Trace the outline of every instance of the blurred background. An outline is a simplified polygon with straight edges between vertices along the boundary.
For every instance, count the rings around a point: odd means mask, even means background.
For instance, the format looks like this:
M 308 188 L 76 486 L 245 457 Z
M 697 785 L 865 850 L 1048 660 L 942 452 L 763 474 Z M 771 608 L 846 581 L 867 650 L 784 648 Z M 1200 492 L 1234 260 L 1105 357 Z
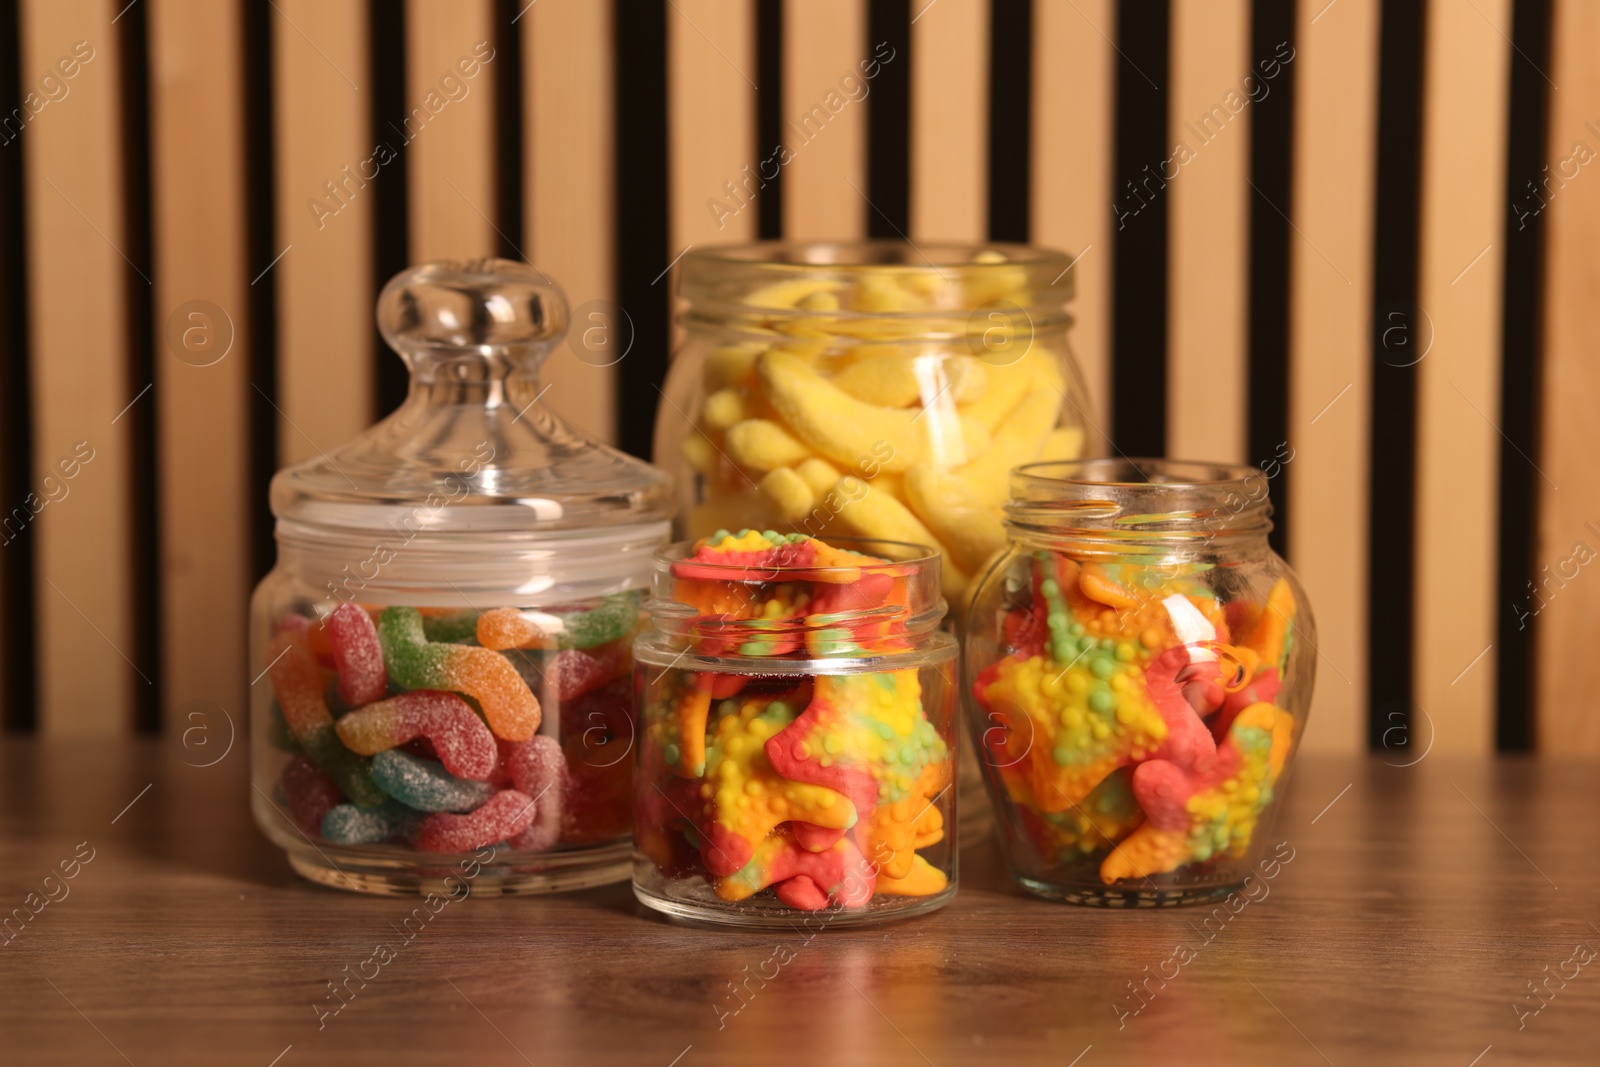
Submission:
M 409 262 L 496 254 L 536 262 L 568 289 L 580 338 L 551 357 L 545 401 L 588 432 L 645 456 L 670 348 L 673 268 L 687 247 L 764 238 L 886 237 L 1031 241 L 1076 255 L 1075 350 L 1092 389 L 1097 450 L 1261 463 L 1279 511 L 1275 540 L 1306 581 L 1319 622 L 1313 750 L 1379 749 L 1397 763 L 1434 751 L 1600 751 L 1600 718 L 1590 702 L 1600 675 L 1600 575 L 1585 572 L 1600 547 L 1600 371 L 1588 340 L 1600 281 L 1600 178 L 1583 174 L 1600 144 L 1600 4 L 1569 0 L 4 0 L 0 17 L 0 699 L 6 730 L 82 736 L 184 730 L 184 707 L 207 700 L 243 718 L 247 596 L 274 556 L 266 487 L 274 469 L 345 441 L 399 403 L 406 376 L 371 321 L 376 287 Z

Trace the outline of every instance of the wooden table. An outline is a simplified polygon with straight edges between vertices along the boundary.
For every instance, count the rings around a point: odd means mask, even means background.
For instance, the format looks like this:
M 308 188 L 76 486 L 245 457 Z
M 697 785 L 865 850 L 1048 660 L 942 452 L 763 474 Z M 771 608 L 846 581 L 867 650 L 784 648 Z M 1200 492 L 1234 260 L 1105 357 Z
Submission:
M 23 908 L 30 892 L 57 896 L 0 948 L 0 1064 L 138 1065 L 403 1064 L 881 1065 L 1194 1063 L 1474 1065 L 1594 1063 L 1600 1050 L 1600 962 L 1579 966 L 1600 942 L 1600 783 L 1596 765 L 1524 760 L 1453 762 L 1437 754 L 1408 769 L 1364 759 L 1303 761 L 1274 834 L 1294 856 L 1254 900 L 1224 922 L 1194 909 L 1123 914 L 1044 903 L 1012 888 L 990 844 L 969 850 L 956 902 L 925 919 L 803 937 L 676 927 L 640 909 L 626 885 L 557 898 L 471 899 L 445 908 L 334 1016 L 318 1021 L 328 988 L 396 934 L 413 903 L 323 890 L 297 879 L 249 822 L 243 742 L 218 763 L 174 740 L 114 745 L 0 741 L 0 909 Z M 44 881 L 65 860 L 75 879 Z M 1528 982 L 1548 984 L 1541 1003 Z

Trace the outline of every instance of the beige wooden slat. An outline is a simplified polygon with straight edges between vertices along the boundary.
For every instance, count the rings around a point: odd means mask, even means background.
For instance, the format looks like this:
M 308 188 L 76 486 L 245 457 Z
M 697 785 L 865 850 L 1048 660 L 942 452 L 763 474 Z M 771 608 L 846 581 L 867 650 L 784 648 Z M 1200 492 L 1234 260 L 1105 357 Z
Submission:
M 372 421 L 372 311 L 371 246 L 374 179 L 388 156 L 375 152 L 369 128 L 369 63 L 366 51 L 366 15 L 361 5 L 329 5 L 316 0 L 276 0 L 269 15 L 273 40 L 276 214 L 280 259 L 274 270 L 278 304 L 278 352 L 279 460 L 288 465 L 352 438 Z
M 1086 412 L 1096 427 L 1087 435 L 1091 451 L 1109 452 L 1111 279 L 1112 275 L 1112 152 L 1114 63 L 1118 59 L 1108 36 L 1116 29 L 1114 0 L 1075 0 L 1074 4 L 1042 3 L 1034 6 L 1031 195 L 1032 240 L 1037 244 L 1060 249 L 1078 258 L 1074 266 L 1076 293 L 1071 309 L 1076 319 L 1070 338 L 1088 388 L 1090 403 Z
M 667 13 L 669 129 L 670 242 L 675 256 L 687 246 L 752 240 L 757 232 L 755 117 L 754 5 L 713 0 L 674 0 Z
M 1500 389 L 1502 249 L 1500 245 L 1507 209 L 1504 184 L 1511 0 L 1431 0 L 1428 8 L 1423 122 L 1419 302 L 1434 330 L 1432 348 L 1418 365 L 1416 616 L 1415 621 L 1416 702 L 1437 726 L 1437 749 L 1442 752 L 1488 752 L 1494 736 L 1495 592 Z
M 1556 0 L 1553 9 L 1552 62 L 1546 73 L 1561 89 L 1551 92 L 1548 140 L 1552 181 L 1536 197 L 1526 187 L 1510 191 L 1519 216 L 1547 203 L 1540 213 L 1547 234 L 1544 293 L 1544 348 L 1540 452 L 1532 453 L 1541 470 L 1536 571 L 1527 577 L 1536 584 L 1516 605 L 1495 605 L 1537 626 L 1537 741 L 1541 751 L 1566 755 L 1600 755 L 1600 718 L 1593 713 L 1593 696 L 1600 684 L 1600 585 L 1591 562 L 1600 551 L 1600 418 L 1600 366 L 1595 359 L 1594 310 L 1600 303 L 1600 259 L 1594 252 L 1600 237 L 1600 188 L 1581 162 L 1600 150 L 1600 66 L 1593 61 L 1600 48 L 1600 7 L 1587 0 Z
M 784 235 L 791 240 L 818 240 L 862 237 L 869 208 L 861 199 L 867 188 L 865 164 L 867 115 L 874 80 L 867 78 L 862 63 L 872 64 L 866 71 L 881 73 L 882 63 L 873 55 L 876 42 L 866 40 L 866 0 L 814 0 L 806 5 L 791 2 L 783 4 L 783 107 L 781 139 L 795 156 L 784 168 Z M 777 146 L 758 145 L 760 158 L 766 160 Z M 896 56 L 890 62 L 907 63 L 907 56 Z
M 565 288 L 575 314 L 569 339 L 546 360 L 542 380 L 550 388 L 543 401 L 566 419 L 597 438 L 614 443 L 616 378 L 627 328 L 613 305 L 613 128 L 612 3 L 593 0 L 545 0 L 527 9 L 518 22 L 524 40 L 525 195 L 527 232 L 521 243 L 533 262 Z
M 494 54 L 491 0 L 406 0 L 406 126 L 409 190 L 410 254 L 413 262 L 494 255 L 499 241 L 494 224 Z
M 155 390 L 161 416 L 158 423 L 162 690 L 169 718 L 186 702 L 203 698 L 238 713 L 246 692 L 246 608 L 249 590 L 248 406 L 263 403 L 248 384 L 248 283 L 245 258 L 245 192 L 242 83 L 237 58 L 241 45 L 240 8 L 207 0 L 151 0 L 148 11 L 151 92 L 153 237 L 155 253 Z M 191 344 L 207 346 L 198 354 L 168 340 L 169 326 L 192 329 Z M 208 301 L 204 319 L 177 319 L 189 301 Z M 232 345 L 214 364 L 195 365 L 209 358 L 231 327 Z
M 1317 624 L 1317 680 L 1310 728 L 1303 741 L 1308 751 L 1354 752 L 1364 748 L 1367 730 L 1367 546 L 1369 511 L 1371 234 L 1373 224 L 1379 0 L 1344 0 L 1330 8 L 1324 0 L 1300 0 L 1293 76 L 1295 80 L 1291 261 L 1289 446 L 1294 450 L 1289 469 L 1294 487 L 1294 520 L 1289 533 L 1289 556 L 1307 590 Z
M 987 0 L 916 0 L 911 29 L 910 239 L 917 241 L 983 242 L 987 237 L 988 70 L 990 6 Z
M 132 665 L 124 657 L 134 652 L 131 561 L 127 546 L 131 525 L 129 421 L 117 416 L 147 381 L 130 382 L 127 372 L 124 236 L 118 106 L 120 62 L 117 35 L 106 30 L 114 11 L 103 0 L 29 0 L 22 6 L 22 85 L 52 101 L 25 126 L 29 286 L 34 467 L 31 489 L 45 502 L 27 535 L 36 538 L 39 729 L 55 736 L 117 735 L 132 729 L 133 688 L 149 686 L 155 663 Z
M 1171 8 L 1170 161 L 1163 170 L 1169 198 L 1168 454 L 1242 463 L 1247 457 L 1249 151 L 1252 102 L 1246 77 L 1258 98 L 1283 84 L 1264 79 L 1250 56 L 1250 0 L 1175 0 Z M 1128 225 L 1149 224 L 1148 219 L 1128 219 Z

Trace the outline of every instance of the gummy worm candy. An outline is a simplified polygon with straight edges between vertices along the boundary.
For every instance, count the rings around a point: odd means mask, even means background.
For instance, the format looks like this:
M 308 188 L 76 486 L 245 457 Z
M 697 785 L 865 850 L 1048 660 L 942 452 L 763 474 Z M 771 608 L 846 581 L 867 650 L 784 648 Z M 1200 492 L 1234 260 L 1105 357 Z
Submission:
M 434 761 L 426 760 L 399 749 L 389 749 L 378 753 L 372 759 L 372 774 L 374 782 L 394 799 L 418 811 L 459 813 L 474 810 L 496 792 L 495 788 L 487 782 L 458 778 Z
M 480 645 L 494 650 L 556 648 L 567 649 L 589 649 L 630 635 L 638 628 L 640 597 L 636 591 L 628 591 L 608 598 L 598 607 L 585 611 L 525 613 L 514 608 L 499 608 L 485 613 L 477 619 L 476 635 Z
M 322 820 L 320 831 L 323 838 L 336 844 L 347 845 L 374 844 L 395 839 L 407 839 L 414 833 L 422 818 L 421 814 L 395 800 L 387 800 L 375 808 L 364 808 L 351 804 L 340 804 L 328 811 Z
M 491 728 L 497 736 L 514 741 L 523 741 L 536 734 L 541 718 L 540 705 L 523 678 L 505 658 L 488 649 L 427 641 L 418 609 L 406 607 L 386 607 L 377 625 L 391 679 L 403 689 L 446 689 L 467 694 L 478 701 Z
M 369 615 L 354 603 L 345 602 L 332 612 L 325 621 L 332 656 L 338 675 L 338 694 L 347 706 L 356 707 L 382 699 L 387 692 L 387 676 L 377 630 Z
M 536 814 L 532 824 L 527 830 L 511 838 L 510 842 L 514 847 L 536 851 L 543 851 L 553 846 L 559 838 L 562 824 L 562 803 L 567 771 L 566 759 L 559 743 L 550 736 L 536 736 L 518 746 L 510 758 L 509 768 L 516 790 L 531 798 L 536 807 Z
M 321 824 L 327 812 L 342 802 L 343 797 L 336 783 L 304 753 L 299 753 L 286 764 L 279 781 L 279 788 L 296 823 L 309 835 L 320 833 Z
M 528 829 L 535 817 L 535 801 L 516 789 L 506 789 L 497 793 L 473 812 L 466 814 L 435 813 L 425 817 L 416 831 L 414 840 L 416 849 L 431 852 L 466 852 L 516 837 Z
M 304 752 L 338 784 L 345 796 L 363 808 L 383 803 L 385 796 L 371 781 L 368 762 L 350 751 L 341 743 L 324 697 L 321 669 L 310 649 L 306 631 L 283 630 L 271 640 L 267 651 L 273 688 L 287 725 Z
M 448 772 L 459 778 L 486 780 L 495 767 L 497 752 L 494 735 L 465 701 L 452 692 L 418 690 L 398 695 L 348 713 L 337 722 L 335 729 L 346 747 L 365 756 L 398 747 L 419 737 L 427 737 Z

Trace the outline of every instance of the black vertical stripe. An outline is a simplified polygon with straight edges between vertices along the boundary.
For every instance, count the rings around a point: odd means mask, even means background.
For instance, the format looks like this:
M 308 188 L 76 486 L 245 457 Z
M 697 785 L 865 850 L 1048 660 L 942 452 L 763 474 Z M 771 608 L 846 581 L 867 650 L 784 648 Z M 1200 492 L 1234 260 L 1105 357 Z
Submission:
M 1032 59 L 1033 0 L 992 0 L 989 59 L 988 170 L 988 237 L 995 241 L 1028 242 L 1030 231 Z
M 652 0 L 615 9 L 615 234 L 616 290 L 620 307 L 632 322 L 635 341 L 618 373 L 617 415 L 621 448 L 637 456 L 649 457 L 655 416 L 668 360 L 670 263 L 683 249 L 670 248 L 667 127 L 668 87 L 665 42 L 667 9 L 663 0 Z
M 1288 441 L 1291 229 L 1287 218 L 1292 217 L 1292 123 L 1296 63 L 1283 59 L 1295 56 L 1296 5 L 1275 0 L 1255 0 L 1252 13 L 1250 82 L 1266 92 L 1251 106 L 1250 179 L 1253 185 L 1249 216 L 1249 313 L 1248 456 L 1270 473 L 1279 470 L 1293 443 Z M 1279 553 L 1287 555 L 1293 463 L 1283 466 L 1271 493 L 1275 509 L 1275 525 L 1270 541 Z
M 1171 174 L 1171 145 L 1168 134 L 1170 27 L 1170 0 L 1118 0 L 1116 37 L 1120 57 L 1116 67 L 1114 112 L 1113 249 L 1112 348 L 1112 438 L 1123 453 L 1134 456 L 1165 455 L 1166 380 L 1168 196 L 1163 170 Z
M 374 148 L 385 145 L 394 156 L 381 166 L 373 182 L 373 293 L 362 294 L 370 300 L 392 276 L 409 265 L 408 188 L 409 184 L 405 124 L 406 113 L 405 6 L 378 0 L 368 0 L 369 49 L 371 60 L 371 129 Z M 374 411 L 381 417 L 391 412 L 406 396 L 408 376 L 405 366 L 375 332 Z
M 26 217 L 23 192 L 26 111 L 21 110 L 20 24 L 17 0 L 0 1 L 0 150 L 0 611 L 4 620 L 0 645 L 0 676 L 5 679 L 5 693 L 0 699 L 6 730 L 31 731 L 36 725 L 34 558 L 31 512 L 26 501 L 33 489 L 30 402 L 28 297 L 26 271 Z
M 523 72 L 522 23 L 518 16 L 525 6 L 517 0 L 495 0 L 494 22 L 495 134 L 495 211 L 497 234 L 497 255 L 523 261 L 532 253 L 526 249 L 523 195 L 524 145 Z
M 881 43 L 889 47 L 868 99 L 867 126 L 867 187 L 865 193 L 869 203 L 863 205 L 868 235 L 877 238 L 899 238 L 909 233 L 910 145 L 910 73 L 913 60 L 910 44 L 910 0 L 873 0 L 868 9 L 868 50 L 875 55 Z
M 271 8 L 269 0 L 249 0 L 244 4 L 241 65 L 244 91 L 244 139 L 247 212 L 245 262 L 249 285 L 249 376 L 251 383 L 272 401 L 271 405 L 252 390 L 249 402 L 249 493 L 252 578 L 257 581 L 272 568 L 275 558 L 272 517 L 269 506 L 269 483 L 277 467 L 278 435 L 277 334 L 277 258 L 281 249 L 276 233 Z
M 1536 528 L 1542 479 L 1517 448 L 1538 462 L 1541 330 L 1540 299 L 1544 253 L 1542 201 L 1550 195 L 1540 182 L 1552 172 L 1546 170 L 1549 88 L 1544 72 L 1549 69 L 1551 0 L 1515 0 L 1513 9 L 1506 184 L 1511 207 L 1506 216 L 1500 425 L 1504 433 L 1500 450 L 1496 650 L 1497 746 L 1501 751 L 1531 751 L 1536 739 L 1533 707 L 1537 695 L 1535 645 L 1537 625 L 1525 623 L 1518 606 L 1529 612 L 1527 582 L 1536 572 Z M 1586 533 L 1572 535 L 1594 543 Z
M 127 546 L 131 580 L 132 623 L 128 656 L 150 676 L 151 686 L 132 682 L 135 724 L 140 733 L 154 734 L 161 730 L 162 677 L 158 669 L 161 598 L 158 510 L 159 475 L 157 433 L 161 394 L 153 388 L 139 396 L 155 380 L 154 291 L 146 276 L 153 277 L 152 206 L 147 5 L 137 3 L 116 22 L 121 57 L 120 108 L 124 228 L 123 251 L 132 264 L 124 271 L 128 400 L 130 404 L 120 419 L 127 426 L 129 497 L 134 503 Z
M 1425 308 L 1417 307 L 1420 209 L 1420 154 L 1425 20 L 1423 4 L 1391 2 L 1382 5 L 1379 54 L 1377 165 L 1373 255 L 1371 499 L 1369 545 L 1369 743 L 1373 748 L 1404 749 L 1410 740 L 1409 721 L 1414 682 L 1411 654 L 1414 614 L 1416 439 L 1417 386 L 1414 362 L 1432 340 Z
M 756 26 L 757 85 L 756 108 L 756 159 L 765 160 L 772 155 L 783 138 L 782 125 L 784 72 L 783 63 L 784 34 L 783 27 L 784 0 L 758 0 Z M 783 236 L 783 169 L 778 167 L 775 178 L 767 180 L 762 169 L 763 184 L 756 197 L 758 213 L 758 236 L 765 241 Z

